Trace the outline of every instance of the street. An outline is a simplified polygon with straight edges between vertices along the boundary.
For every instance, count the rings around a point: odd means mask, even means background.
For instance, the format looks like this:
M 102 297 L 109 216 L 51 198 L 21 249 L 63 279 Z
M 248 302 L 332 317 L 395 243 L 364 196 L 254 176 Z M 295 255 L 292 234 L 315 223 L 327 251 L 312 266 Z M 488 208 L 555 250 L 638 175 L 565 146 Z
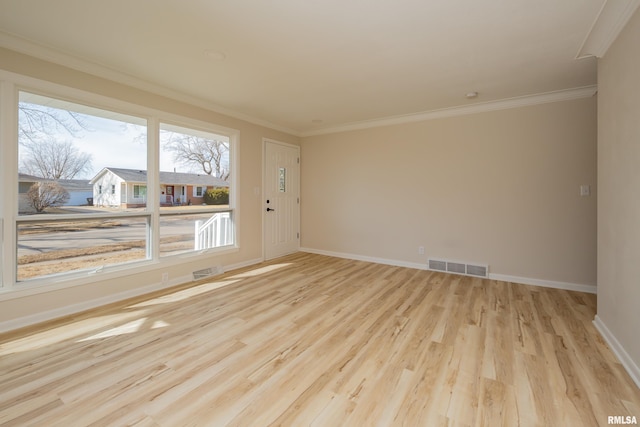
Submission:
M 79 249 L 111 244 L 131 242 L 137 240 L 146 240 L 146 224 L 142 218 L 133 219 L 118 219 L 119 224 L 106 228 L 94 228 L 83 231 L 66 231 L 45 233 L 19 234 L 18 239 L 18 257 L 25 255 L 38 254 L 59 250 L 70 249 Z M 188 235 L 193 236 L 194 230 L 195 216 L 177 217 L 162 219 L 160 229 L 161 237 L 181 235 Z M 197 219 L 208 219 L 210 215 L 199 215 Z

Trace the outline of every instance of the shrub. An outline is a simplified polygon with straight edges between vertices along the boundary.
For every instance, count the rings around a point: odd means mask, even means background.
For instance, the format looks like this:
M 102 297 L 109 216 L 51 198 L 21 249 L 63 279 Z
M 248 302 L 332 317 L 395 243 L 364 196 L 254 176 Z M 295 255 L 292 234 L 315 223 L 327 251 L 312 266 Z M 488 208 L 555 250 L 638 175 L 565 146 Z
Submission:
M 209 205 L 229 205 L 229 188 L 213 188 L 205 191 L 204 197 L 204 202 Z
M 70 198 L 69 192 L 56 182 L 50 181 L 36 182 L 31 186 L 26 195 L 29 204 L 38 214 L 50 207 L 55 207 L 64 205 Z

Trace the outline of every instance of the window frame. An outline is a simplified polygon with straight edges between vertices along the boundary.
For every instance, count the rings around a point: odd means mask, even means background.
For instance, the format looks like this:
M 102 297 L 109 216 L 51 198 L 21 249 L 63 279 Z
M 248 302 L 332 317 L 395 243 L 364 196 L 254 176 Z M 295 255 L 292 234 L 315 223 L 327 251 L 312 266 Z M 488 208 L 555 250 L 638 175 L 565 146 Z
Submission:
M 193 189 L 193 197 L 204 197 L 205 191 L 206 193 L 207 187 L 205 186 L 194 186 Z
M 192 121 L 188 122 L 181 120 L 175 115 L 173 119 L 169 118 L 160 120 L 158 130 L 164 125 L 170 128 L 174 127 L 181 128 L 186 131 L 191 131 L 195 134 L 203 132 L 207 134 L 216 134 L 222 136 L 226 136 L 229 140 L 229 162 L 230 174 L 228 179 L 229 187 L 229 203 L 228 207 L 217 207 L 213 205 L 204 210 L 200 206 L 178 213 L 173 214 L 164 212 L 160 214 L 158 220 L 163 216 L 180 216 L 192 214 L 213 213 L 211 214 L 229 212 L 231 216 L 233 225 L 233 244 L 216 248 L 200 249 L 195 252 L 205 254 L 218 251 L 225 251 L 226 248 L 231 251 L 237 251 L 239 248 L 239 216 L 238 201 L 239 161 L 238 157 L 239 147 L 239 131 L 229 132 L 230 128 L 220 128 L 217 130 L 211 127 L 203 126 L 203 122 Z M 203 198 L 209 186 L 192 186 L 192 197 L 200 197 Z M 172 255 L 160 255 L 163 261 L 172 257 L 181 257 L 193 252 L 193 251 Z M 187 185 L 183 185 L 182 189 L 188 199 L 188 193 Z M 196 195 L 196 188 L 202 188 L 202 192 L 200 196 Z M 163 233 L 158 229 L 160 235 Z
M 147 193 L 147 185 L 139 184 L 133 184 L 133 198 L 136 199 L 144 199 L 144 195 L 145 197 Z M 136 189 L 138 190 L 137 195 L 136 194 Z M 144 191 L 140 190 L 144 189 Z
M 166 268 L 183 263 L 187 259 L 191 261 L 210 259 L 212 254 L 219 255 L 239 251 L 239 207 L 237 198 L 239 170 L 238 148 L 240 132 L 234 129 L 188 117 L 66 86 L 53 83 L 6 71 L 0 69 L 0 142 L 6 154 L 0 161 L 0 184 L 8 190 L 4 201 L 0 200 L 0 265 L 2 269 L 0 276 L 0 300 L 17 298 L 48 291 L 89 284 L 97 280 L 104 280 Z M 18 193 L 18 111 L 19 94 L 22 91 L 107 111 L 145 119 L 147 124 L 147 207 L 143 213 L 78 214 L 65 215 L 43 214 L 24 216 L 17 213 Z M 231 174 L 229 180 L 232 191 L 228 210 L 233 218 L 233 245 L 183 253 L 177 255 L 163 256 L 160 264 L 159 220 L 160 212 L 159 152 L 160 148 L 159 131 L 161 122 L 223 135 L 229 137 Z M 130 217 L 147 217 L 147 259 L 121 264 L 106 265 L 100 269 L 76 270 L 17 282 L 17 224 L 47 220 L 85 220 L 89 218 Z M 220 208 L 213 208 L 205 212 L 219 212 Z

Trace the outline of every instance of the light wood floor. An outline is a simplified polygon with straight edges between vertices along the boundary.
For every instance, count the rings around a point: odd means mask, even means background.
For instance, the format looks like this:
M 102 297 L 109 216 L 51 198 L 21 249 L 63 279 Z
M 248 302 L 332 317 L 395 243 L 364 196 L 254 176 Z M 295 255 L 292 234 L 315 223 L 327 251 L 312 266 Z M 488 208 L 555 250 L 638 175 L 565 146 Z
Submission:
M 640 392 L 591 324 L 597 300 L 591 295 L 333 258 L 300 253 L 169 292 L 106 307 L 54 323 L 0 336 L 0 425 L 83 426 L 87 425 L 318 426 L 435 426 L 442 425 L 471 426 L 607 426 L 607 415 L 640 415 Z

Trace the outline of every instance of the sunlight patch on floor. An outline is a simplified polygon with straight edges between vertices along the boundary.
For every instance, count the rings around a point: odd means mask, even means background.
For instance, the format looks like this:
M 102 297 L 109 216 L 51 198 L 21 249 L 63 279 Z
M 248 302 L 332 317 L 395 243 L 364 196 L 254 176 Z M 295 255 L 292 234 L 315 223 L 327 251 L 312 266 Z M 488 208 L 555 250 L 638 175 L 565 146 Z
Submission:
M 292 265 L 291 263 L 283 263 L 279 264 L 276 264 L 263 267 L 252 270 L 235 275 L 230 278 L 243 278 L 254 277 L 263 274 L 271 272 L 287 266 Z
M 158 320 L 154 322 L 151 328 L 152 329 L 157 329 L 166 327 L 170 326 L 170 324 L 161 320 Z
M 156 298 L 151 299 L 140 303 L 129 306 L 128 308 L 138 308 L 161 304 L 164 304 L 181 301 L 210 291 L 230 285 L 239 281 L 240 280 L 227 280 L 225 281 L 220 281 L 207 283 L 189 288 Z
M 76 341 L 78 342 L 82 342 L 121 335 L 134 333 L 137 332 L 147 319 L 148 318 L 144 317 L 127 323 L 122 325 L 102 332 L 83 339 Z
M 139 310 L 135 311 L 105 316 L 99 316 L 81 320 L 75 321 L 69 324 L 57 327 L 19 339 L 0 344 L 0 356 L 16 353 L 34 350 L 47 346 L 52 345 L 90 333 L 103 328 L 112 326 L 123 321 L 146 314 L 147 310 Z

